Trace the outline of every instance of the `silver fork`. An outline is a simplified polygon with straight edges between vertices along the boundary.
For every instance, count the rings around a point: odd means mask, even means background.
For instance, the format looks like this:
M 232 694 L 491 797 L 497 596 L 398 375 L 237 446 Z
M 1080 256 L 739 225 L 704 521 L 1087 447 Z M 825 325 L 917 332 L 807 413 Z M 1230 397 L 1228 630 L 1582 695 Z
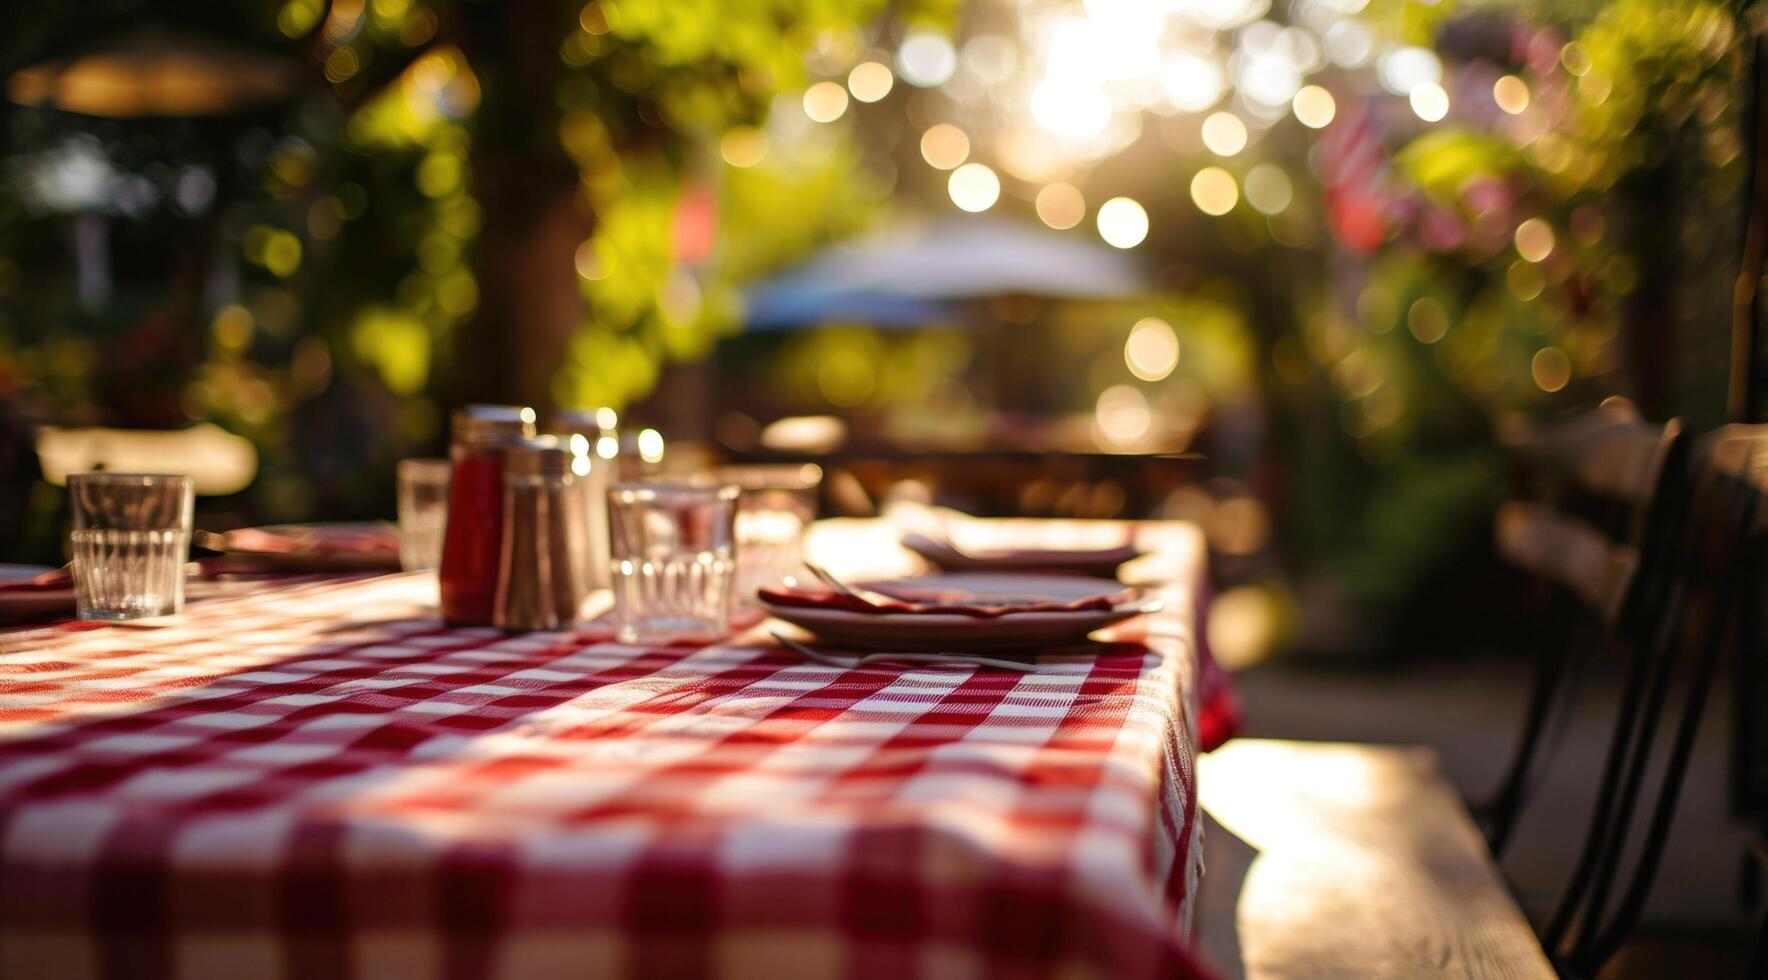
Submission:
M 856 589 L 846 584 L 822 566 L 805 560 L 804 567 L 831 589 L 841 595 L 875 606 L 881 605 L 880 601 L 913 606 L 915 602 L 894 597 L 888 594 L 871 590 Z
M 806 560 L 803 564 L 818 580 L 839 594 L 854 598 L 861 598 L 857 593 L 827 570 L 820 565 Z
M 876 652 L 849 658 L 823 652 L 776 631 L 771 631 L 771 635 L 782 644 L 815 662 L 828 666 L 850 668 L 875 663 L 901 663 L 952 666 L 985 666 L 1026 673 L 1033 673 L 1037 666 L 1031 663 L 951 653 Z

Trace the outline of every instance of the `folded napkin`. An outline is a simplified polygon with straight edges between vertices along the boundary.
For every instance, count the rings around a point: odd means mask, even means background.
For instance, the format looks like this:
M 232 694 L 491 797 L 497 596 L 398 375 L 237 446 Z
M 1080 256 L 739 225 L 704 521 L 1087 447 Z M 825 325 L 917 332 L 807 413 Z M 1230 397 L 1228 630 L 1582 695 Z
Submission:
M 1209 654 L 1207 647 L 1199 647 L 1198 697 L 1200 712 L 1198 728 L 1199 750 L 1206 752 L 1214 750 L 1239 733 L 1244 723 L 1239 696 L 1231 675 Z
M 1205 581 L 1198 589 L 1195 598 L 1196 634 L 1196 652 L 1198 660 L 1199 749 L 1204 752 L 1212 751 L 1240 733 L 1245 723 L 1239 693 L 1232 676 L 1214 657 L 1209 644 L 1207 626 L 1214 603 L 1213 588 Z
M 796 588 L 784 589 L 762 588 L 758 593 L 760 600 L 770 605 L 806 608 L 816 608 L 875 614 L 953 614 L 981 618 L 990 618 L 1030 612 L 1087 612 L 1108 611 L 1135 597 L 1135 590 L 1125 589 L 1066 602 L 1034 601 L 1004 603 L 986 599 L 964 590 L 907 587 L 892 585 L 886 598 L 875 602 L 825 589 Z
M 47 571 L 33 577 L 0 581 L 0 624 L 15 624 L 72 617 L 75 611 L 76 594 L 70 565 Z M 272 580 L 288 577 L 291 573 L 287 560 L 270 567 L 258 556 L 250 554 L 228 554 L 208 557 L 186 563 L 186 599 L 198 599 L 225 592 L 229 583 Z
M 66 567 L 43 572 L 35 577 L 0 581 L 0 624 L 71 615 L 74 607 L 75 597 L 71 575 Z
M 72 577 L 70 567 L 64 566 L 59 568 L 50 569 L 31 577 L 24 578 L 0 580 L 0 593 L 15 594 L 58 590 L 72 587 Z
M 298 525 L 235 529 L 220 535 L 221 550 L 242 553 L 272 554 L 287 556 L 386 556 L 397 562 L 399 547 L 397 529 L 385 524 L 362 525 Z
M 1065 549 L 1061 548 L 959 549 L 949 542 L 937 540 L 922 534 L 911 532 L 903 535 L 901 544 L 942 568 L 952 570 L 1038 570 L 1084 572 L 1108 575 L 1120 565 L 1142 555 L 1141 549 L 1129 542 L 1106 548 Z

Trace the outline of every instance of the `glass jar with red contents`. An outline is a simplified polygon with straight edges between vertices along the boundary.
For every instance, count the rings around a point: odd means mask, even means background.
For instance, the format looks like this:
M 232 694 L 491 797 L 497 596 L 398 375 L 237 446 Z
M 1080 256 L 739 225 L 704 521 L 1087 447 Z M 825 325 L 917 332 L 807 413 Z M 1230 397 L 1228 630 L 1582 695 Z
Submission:
M 442 618 L 451 625 L 490 625 L 493 618 L 502 548 L 504 496 L 504 453 L 507 448 L 535 435 L 535 413 L 530 407 L 475 405 L 455 411 L 452 421 L 451 451 L 452 475 L 447 527 L 439 573 Z

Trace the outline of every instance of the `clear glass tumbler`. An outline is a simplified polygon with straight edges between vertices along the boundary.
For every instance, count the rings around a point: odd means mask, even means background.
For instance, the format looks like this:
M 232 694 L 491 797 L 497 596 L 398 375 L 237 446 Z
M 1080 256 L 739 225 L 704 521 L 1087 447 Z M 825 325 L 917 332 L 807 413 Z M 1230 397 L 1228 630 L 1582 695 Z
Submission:
M 754 604 L 758 589 L 779 585 L 787 579 L 803 576 L 803 551 L 806 532 L 817 516 L 817 492 L 822 476 L 821 468 L 814 464 L 729 465 L 715 469 L 711 478 L 719 484 L 735 484 L 741 489 L 735 526 L 737 553 L 737 600 L 744 604 Z
M 400 461 L 397 467 L 397 503 L 401 567 L 407 571 L 435 569 L 440 565 L 448 513 L 451 467 L 448 460 L 437 458 L 414 458 Z
M 181 609 L 184 597 L 184 570 L 192 529 L 194 493 L 192 479 L 188 476 L 94 472 L 72 474 L 67 478 L 72 506 L 71 538 L 77 613 L 81 620 L 117 621 L 173 614 Z
M 735 485 L 637 484 L 618 484 L 609 491 L 610 567 L 619 637 L 624 643 L 687 638 L 717 639 L 728 631 L 735 566 L 734 529 L 739 488 Z

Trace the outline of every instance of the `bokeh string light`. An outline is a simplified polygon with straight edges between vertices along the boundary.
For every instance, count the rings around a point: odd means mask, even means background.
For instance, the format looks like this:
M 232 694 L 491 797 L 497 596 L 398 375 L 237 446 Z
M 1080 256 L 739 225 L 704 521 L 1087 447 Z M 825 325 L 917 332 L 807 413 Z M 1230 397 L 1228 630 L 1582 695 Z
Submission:
M 973 212 L 986 211 L 995 204 L 1000 195 L 1001 186 L 998 177 L 992 169 L 981 163 L 967 163 L 953 171 L 948 182 L 948 191 L 954 204 L 964 211 Z
M 1312 129 L 1323 129 L 1332 122 L 1336 115 L 1336 101 L 1328 90 L 1318 85 L 1308 85 L 1299 90 L 1292 101 L 1292 111 L 1299 122 Z
M 1190 181 L 1190 200 L 1207 215 L 1226 216 L 1243 196 L 1261 215 L 1291 215 L 1297 188 L 1287 174 L 1257 159 L 1265 132 L 1287 119 L 1304 130 L 1331 131 L 1371 88 L 1366 82 L 1336 78 L 1330 88 L 1313 78 L 1318 72 L 1356 72 L 1405 102 L 1418 120 L 1429 124 L 1448 120 L 1452 103 L 1441 58 L 1426 45 L 1401 43 L 1374 26 L 1364 0 L 1299 0 L 1281 13 L 1267 0 L 1179 0 L 1163 5 L 1130 0 L 1090 0 L 1077 4 L 1029 0 L 1016 5 L 1016 32 L 993 30 L 955 39 L 926 28 L 910 29 L 890 55 L 872 54 L 852 62 L 843 83 L 807 89 L 803 108 L 810 119 L 830 123 L 850 111 L 848 103 L 881 102 L 892 94 L 897 79 L 944 99 L 944 104 L 916 95 L 909 117 L 943 113 L 957 122 L 922 123 L 918 146 L 928 167 L 954 172 L 945 185 L 953 205 L 969 211 L 991 208 L 1005 193 L 1032 204 L 1040 221 L 1061 231 L 1077 226 L 1085 214 L 1068 191 L 1105 160 L 1139 141 L 1148 116 L 1197 116 L 1189 138 L 1220 159 L 1254 156 L 1244 182 L 1221 167 L 1202 171 Z M 1145 238 L 1146 212 L 1100 212 L 1100 235 L 1113 244 Z M 1527 82 L 1508 74 L 1493 84 L 1493 103 L 1510 116 L 1524 113 L 1531 101 Z M 1282 244 L 1300 244 L 1311 239 L 1301 223 L 1272 221 L 1270 234 Z M 755 143 L 729 147 L 738 161 L 757 157 Z M 960 179 L 954 173 L 972 162 L 986 167 L 989 179 L 972 170 Z M 1558 55 L 1578 66 L 1582 55 L 1575 49 Z M 1024 182 L 1010 189 L 1001 180 Z
M 1239 190 L 1233 175 L 1223 168 L 1211 165 L 1199 171 L 1191 180 L 1190 191 L 1193 202 L 1204 213 L 1214 216 L 1224 215 L 1233 210 L 1239 199 Z
M 1240 118 L 1230 112 L 1216 112 L 1207 117 L 1201 126 L 1201 137 L 1206 147 L 1217 156 L 1232 157 L 1246 147 L 1248 139 L 1248 130 Z
M 1132 374 L 1143 381 L 1158 382 L 1172 374 L 1180 359 L 1180 346 L 1178 338 L 1170 324 L 1158 318 L 1148 317 L 1137 322 L 1132 328 L 1124 348 L 1125 361 Z
M 1413 111 L 1421 119 L 1427 122 L 1436 122 L 1445 118 L 1450 108 L 1450 101 L 1447 92 L 1437 82 L 1423 82 L 1413 87 L 1407 97 Z
M 802 100 L 805 113 L 812 120 L 821 123 L 829 123 L 841 117 L 847 109 L 849 102 L 848 92 L 843 86 L 831 81 L 823 81 L 810 86 L 805 92 Z
M 1086 212 L 1085 198 L 1080 190 L 1067 182 L 1058 182 L 1046 186 L 1040 190 L 1035 200 L 1035 207 L 1040 220 L 1053 229 L 1064 230 L 1075 227 L 1084 219 Z
M 1541 218 L 1529 218 L 1518 225 L 1513 238 L 1518 254 L 1528 261 L 1538 263 L 1543 261 L 1553 252 L 1555 239 L 1551 226 Z
M 1122 249 L 1134 248 L 1146 238 L 1149 230 L 1149 221 L 1147 213 L 1137 201 L 1127 197 L 1116 197 L 1107 201 L 1101 206 L 1096 219 L 1099 233 L 1102 239 L 1112 246 Z
M 937 86 L 947 81 L 956 69 L 956 54 L 949 40 L 941 34 L 923 31 L 909 34 L 898 49 L 896 61 L 898 74 L 909 84 L 925 88 Z
M 866 61 L 854 67 L 848 77 L 848 88 L 854 99 L 866 103 L 874 103 L 880 101 L 890 93 L 894 84 L 894 77 L 888 66 L 876 61 Z
M 1493 93 L 1494 103 L 1503 111 L 1511 115 L 1519 115 L 1526 111 L 1531 101 L 1531 96 L 1527 84 L 1515 75 L 1505 75 L 1496 80 L 1493 85 Z
M 970 142 L 963 130 L 951 124 L 942 123 L 931 127 L 921 136 L 920 149 L 923 159 L 931 166 L 940 170 L 955 169 L 966 160 L 970 152 Z
M 1244 191 L 1248 204 L 1256 210 L 1267 215 L 1280 214 L 1288 208 L 1293 199 L 1294 192 L 1291 180 L 1281 167 L 1267 163 L 1261 163 L 1250 169 L 1245 178 Z

